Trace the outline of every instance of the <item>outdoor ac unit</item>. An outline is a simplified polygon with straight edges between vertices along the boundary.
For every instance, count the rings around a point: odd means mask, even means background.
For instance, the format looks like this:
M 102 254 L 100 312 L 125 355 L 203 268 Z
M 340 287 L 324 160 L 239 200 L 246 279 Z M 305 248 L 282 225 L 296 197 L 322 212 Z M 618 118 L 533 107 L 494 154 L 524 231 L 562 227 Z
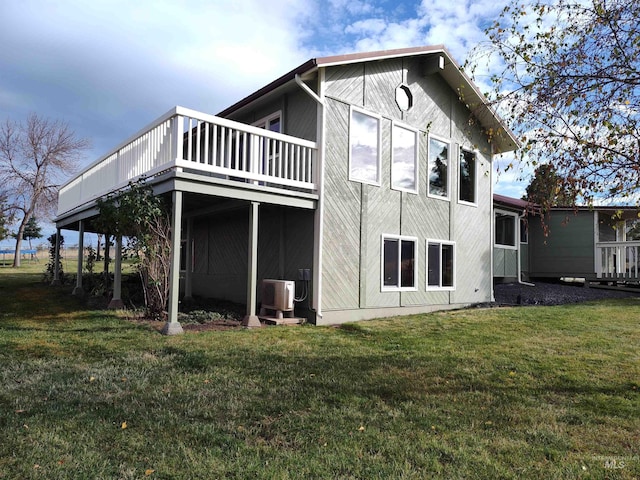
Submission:
M 262 282 L 262 309 L 266 309 L 280 311 L 292 311 L 294 307 L 295 285 L 294 281 L 284 280 L 264 279 Z

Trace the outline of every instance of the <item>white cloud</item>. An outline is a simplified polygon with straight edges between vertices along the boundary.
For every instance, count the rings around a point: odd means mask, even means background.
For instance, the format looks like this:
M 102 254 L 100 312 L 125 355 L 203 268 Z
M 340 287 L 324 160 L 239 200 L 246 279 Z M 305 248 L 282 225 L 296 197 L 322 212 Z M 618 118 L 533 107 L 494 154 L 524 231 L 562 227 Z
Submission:
M 4 115 L 18 118 L 31 111 L 68 121 L 78 133 L 92 139 L 95 146 L 90 161 L 176 104 L 211 113 L 216 113 L 312 57 L 344 53 L 444 43 L 459 63 L 463 63 L 469 49 L 484 38 L 483 27 L 495 19 L 507 0 L 425 0 L 421 2 L 392 2 L 388 0 L 281 0 L 277 2 L 258 0 L 190 0 L 177 2 L 173 0 L 66 0 L 62 2 L 23 0 L 19 2 L 0 1 L 0 17 L 4 20 L 0 33 L 0 106 Z

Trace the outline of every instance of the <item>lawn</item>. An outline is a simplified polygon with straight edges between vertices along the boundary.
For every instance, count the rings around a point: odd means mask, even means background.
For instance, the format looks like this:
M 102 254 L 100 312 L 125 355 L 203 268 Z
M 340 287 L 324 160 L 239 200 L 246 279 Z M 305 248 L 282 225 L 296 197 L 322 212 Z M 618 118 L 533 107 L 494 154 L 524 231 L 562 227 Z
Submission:
M 329 478 L 389 479 L 516 478 L 640 478 L 640 300 L 630 299 L 569 306 L 472 309 L 349 324 L 338 327 L 272 327 L 255 330 L 209 331 L 165 338 L 151 324 L 128 320 L 122 314 L 91 310 L 70 294 L 70 287 L 50 287 L 41 283 L 41 275 L 31 269 L 0 268 L 0 431 L 0 478 L 92 479 Z

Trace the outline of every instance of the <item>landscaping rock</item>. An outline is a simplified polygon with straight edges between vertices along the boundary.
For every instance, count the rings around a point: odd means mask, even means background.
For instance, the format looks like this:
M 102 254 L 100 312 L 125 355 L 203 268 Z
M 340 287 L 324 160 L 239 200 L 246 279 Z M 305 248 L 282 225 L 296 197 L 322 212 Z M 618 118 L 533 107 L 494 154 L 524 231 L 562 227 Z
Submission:
M 496 284 L 494 290 L 496 304 L 505 305 L 557 305 L 577 303 L 601 299 L 614 298 L 640 297 L 640 288 L 636 291 L 620 290 L 615 287 L 603 288 L 594 286 L 590 287 L 585 287 L 581 284 L 538 282 L 534 282 L 533 286 L 518 283 Z

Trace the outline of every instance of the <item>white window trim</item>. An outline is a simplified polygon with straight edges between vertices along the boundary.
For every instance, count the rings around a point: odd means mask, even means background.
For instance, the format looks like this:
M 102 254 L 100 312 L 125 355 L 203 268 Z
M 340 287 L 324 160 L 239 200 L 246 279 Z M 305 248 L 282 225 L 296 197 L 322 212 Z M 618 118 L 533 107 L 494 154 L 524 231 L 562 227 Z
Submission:
M 457 263 L 456 242 L 447 240 L 435 239 L 427 239 L 425 243 L 425 265 L 426 263 L 425 275 L 426 291 L 453 291 L 456 289 L 457 279 Z M 440 244 L 440 260 L 439 283 L 438 287 L 429 285 L 429 271 L 428 260 L 429 262 L 428 253 L 429 243 L 436 243 Z M 442 286 L 442 245 L 449 245 L 453 246 L 453 251 L 452 286 Z
M 479 167 L 479 151 L 476 149 L 466 148 L 459 145 L 457 159 L 458 159 L 457 164 L 458 192 L 458 203 L 462 205 L 478 207 Z M 474 154 L 475 160 L 475 175 L 474 182 L 475 180 L 474 191 L 474 201 L 472 202 L 460 199 L 460 182 L 461 178 L 460 169 L 460 158 L 463 151 L 469 152 Z
M 381 186 L 381 170 L 382 148 L 382 116 L 366 110 L 360 107 L 354 105 L 350 105 L 348 124 L 349 131 L 348 136 L 348 179 L 350 181 L 377 186 Z M 352 112 L 355 111 L 373 118 L 377 119 L 378 124 L 377 141 L 377 181 L 374 182 L 352 177 L 351 172 L 352 155 L 351 151 L 352 139 L 352 130 L 351 126 Z
M 414 194 L 419 194 L 419 147 L 420 143 L 418 134 L 419 130 L 399 122 L 393 121 L 391 128 L 391 190 L 402 191 Z M 394 171 L 393 167 L 394 163 L 394 155 L 393 134 L 395 126 L 412 132 L 413 132 L 415 139 L 414 166 L 414 173 L 415 177 L 414 179 L 415 189 L 408 189 L 400 187 L 394 187 Z
M 451 193 L 451 179 L 452 175 L 451 160 L 451 155 L 453 143 L 452 143 L 451 139 L 432 134 L 428 134 L 427 151 L 427 160 L 426 164 L 427 176 L 427 181 L 426 188 L 428 197 L 441 200 L 450 201 Z M 447 173 L 447 195 L 443 196 L 432 194 L 430 190 L 429 174 L 430 168 L 429 160 L 431 151 L 431 138 L 442 142 L 448 144 Z
M 381 238 L 380 259 L 381 257 L 380 272 L 380 278 L 381 292 L 418 291 L 418 260 L 419 256 L 418 251 L 418 237 L 389 234 L 382 234 Z M 384 281 L 384 244 L 387 239 L 402 241 L 412 241 L 414 244 L 414 287 L 389 286 L 385 286 Z M 401 261 L 401 247 L 398 250 L 399 283 L 401 283 L 401 271 L 400 267 Z
M 272 120 L 276 118 L 280 118 L 280 132 L 277 133 L 283 133 L 282 130 L 283 122 L 282 111 L 278 109 L 278 111 L 268 115 L 251 124 L 259 128 L 266 128 L 267 123 Z
M 493 224 L 494 246 L 498 248 L 506 249 L 511 250 L 517 250 L 520 242 L 520 224 L 519 215 L 516 213 L 498 209 L 495 209 L 493 215 Z M 495 233 L 495 222 L 496 214 L 499 214 L 514 217 L 514 222 L 515 226 L 514 233 L 515 237 L 514 241 L 515 245 L 507 245 L 498 243 Z

